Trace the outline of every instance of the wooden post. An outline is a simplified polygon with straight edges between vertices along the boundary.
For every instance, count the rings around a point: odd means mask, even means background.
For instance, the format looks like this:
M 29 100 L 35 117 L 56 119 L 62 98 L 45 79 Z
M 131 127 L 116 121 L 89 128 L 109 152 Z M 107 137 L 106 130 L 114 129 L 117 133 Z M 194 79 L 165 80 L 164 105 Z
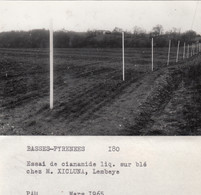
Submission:
M 187 58 L 189 58 L 189 43 L 188 45 L 187 54 Z
M 196 55 L 196 43 L 194 43 L 194 55 Z
M 125 79 L 125 64 L 124 51 L 124 32 L 122 32 L 122 56 L 123 70 L 122 68 L 123 72 L 123 82 Z
M 191 46 L 191 58 L 193 54 L 193 43 Z
M 196 43 L 194 43 L 194 55 L 196 55 Z
M 194 44 L 192 44 L 193 54 L 193 56 L 195 52 L 194 51 Z
M 179 51 L 180 41 L 178 41 L 177 51 L 176 62 L 178 62 L 179 56 Z
M 183 61 L 185 58 L 185 42 L 184 42 L 183 55 Z
M 153 57 L 153 37 L 152 40 L 152 72 L 154 70 Z
M 169 40 L 169 44 L 168 55 L 167 65 L 169 65 L 170 52 L 171 44 L 171 40 Z
M 53 23 L 51 19 L 50 24 L 50 109 L 53 109 Z

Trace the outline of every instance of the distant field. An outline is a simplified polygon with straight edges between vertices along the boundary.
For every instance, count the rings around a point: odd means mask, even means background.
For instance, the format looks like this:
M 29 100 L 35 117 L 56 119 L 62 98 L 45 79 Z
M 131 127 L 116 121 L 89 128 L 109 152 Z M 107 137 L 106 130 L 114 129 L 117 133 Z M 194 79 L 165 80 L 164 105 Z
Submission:
M 121 49 L 54 49 L 54 109 L 50 112 L 49 105 L 49 51 L 45 49 L 0 49 L 0 72 L 1 121 L 0 134 L 18 135 L 80 135 L 107 135 L 112 134 L 116 135 L 133 134 L 140 134 L 139 132 L 125 133 L 131 127 L 132 115 L 131 110 L 128 109 L 134 105 L 130 98 L 137 94 L 135 101 L 145 98 L 153 83 L 163 72 L 160 72 L 166 67 L 167 59 L 167 52 L 168 48 L 159 48 L 154 50 L 154 64 L 155 72 L 151 73 L 151 50 L 146 48 L 138 49 L 133 49 L 125 48 L 125 82 L 122 81 L 122 58 Z M 176 48 L 172 48 L 170 64 L 174 66 L 176 57 Z M 124 124 L 119 124 L 124 114 L 129 117 L 125 119 Z M 143 79 L 148 79 L 146 75 L 152 75 L 149 80 L 144 81 Z M 180 55 L 181 60 L 183 51 L 181 48 Z M 138 88 L 143 84 L 144 89 Z M 145 85 L 149 88 L 144 87 L 146 82 L 149 82 Z M 109 119 L 111 124 L 107 124 Z M 122 106 L 125 110 L 120 109 Z

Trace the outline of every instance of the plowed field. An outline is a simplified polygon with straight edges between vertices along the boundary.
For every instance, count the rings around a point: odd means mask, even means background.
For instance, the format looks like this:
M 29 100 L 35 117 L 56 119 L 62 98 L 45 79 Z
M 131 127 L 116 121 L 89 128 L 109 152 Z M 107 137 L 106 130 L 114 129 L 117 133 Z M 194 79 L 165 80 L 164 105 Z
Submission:
M 175 61 L 176 56 L 175 52 L 176 48 L 172 49 L 170 66 L 166 66 L 167 56 L 167 48 L 155 49 L 154 58 L 154 72 L 151 72 L 151 56 L 150 49 L 126 49 L 125 58 L 125 81 L 122 81 L 122 62 L 120 49 L 55 49 L 54 56 L 54 110 L 49 110 L 49 54 L 48 50 L 42 49 L 0 49 L 0 67 L 1 71 L 0 76 L 0 134 L 3 135 L 201 135 L 201 56 L 197 55 L 183 61 L 180 53 L 180 62 L 176 64 Z

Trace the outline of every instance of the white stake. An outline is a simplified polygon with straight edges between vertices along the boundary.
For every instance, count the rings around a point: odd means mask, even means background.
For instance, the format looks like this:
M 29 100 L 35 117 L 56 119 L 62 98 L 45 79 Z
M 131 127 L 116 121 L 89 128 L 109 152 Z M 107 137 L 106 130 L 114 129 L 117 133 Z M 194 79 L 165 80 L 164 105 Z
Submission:
M 123 82 L 125 79 L 125 64 L 124 51 L 124 32 L 122 32 L 122 55 L 123 69 Z
M 194 43 L 193 52 L 195 56 L 196 53 L 196 45 Z
M 189 43 L 188 45 L 187 54 L 187 58 L 189 58 Z
M 196 47 L 197 53 L 198 55 L 198 43 L 196 43 Z
M 178 41 L 177 53 L 176 62 L 178 62 L 179 54 L 179 49 L 180 41 Z
M 183 61 L 185 58 L 185 42 L 184 42 L 183 55 Z
M 199 43 L 197 41 L 197 55 L 199 52 Z
M 194 55 L 196 55 L 196 43 L 194 43 Z
M 51 19 L 50 24 L 50 109 L 53 109 L 53 23 Z
M 193 44 L 193 55 L 195 55 L 195 44 Z
M 169 40 L 169 44 L 168 55 L 167 65 L 169 65 L 170 52 L 171 44 L 171 40 Z
M 153 37 L 152 40 L 152 72 L 154 70 L 153 57 Z

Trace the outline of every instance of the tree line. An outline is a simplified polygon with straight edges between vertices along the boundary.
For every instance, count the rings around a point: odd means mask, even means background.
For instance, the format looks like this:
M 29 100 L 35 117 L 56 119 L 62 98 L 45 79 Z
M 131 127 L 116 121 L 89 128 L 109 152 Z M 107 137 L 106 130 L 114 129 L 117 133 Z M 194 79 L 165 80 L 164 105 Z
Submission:
M 115 27 L 113 31 L 101 30 L 89 30 L 86 32 L 78 32 L 62 30 L 54 32 L 54 48 L 81 48 L 85 47 L 96 48 L 120 48 L 122 43 L 122 39 L 121 34 L 123 30 L 117 27 Z M 154 45 L 157 47 L 167 47 L 169 40 L 171 40 L 172 46 L 176 46 L 178 41 L 183 42 L 187 44 L 191 44 L 197 40 L 201 38 L 195 31 L 191 30 L 181 33 L 179 29 L 174 28 L 170 31 L 164 32 L 162 25 L 156 25 L 151 32 L 147 32 L 141 28 L 136 26 L 134 27 L 132 32 L 125 32 L 125 47 L 151 47 L 151 38 L 154 37 Z M 0 48 L 49 48 L 49 31 L 44 29 L 35 29 L 37 30 L 24 31 L 20 31 L 0 32 Z

